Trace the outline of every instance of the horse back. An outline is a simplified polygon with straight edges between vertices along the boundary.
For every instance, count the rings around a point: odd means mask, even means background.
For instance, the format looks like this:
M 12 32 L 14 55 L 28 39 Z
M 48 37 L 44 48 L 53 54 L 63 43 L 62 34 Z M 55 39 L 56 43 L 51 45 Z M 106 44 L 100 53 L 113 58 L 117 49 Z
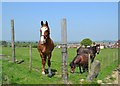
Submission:
M 88 64 L 88 54 L 82 54 L 80 55 L 76 55 L 78 56 L 74 59 L 74 63 L 82 65 L 87 64 Z
M 82 54 L 86 53 L 84 54 L 89 54 L 90 52 L 90 50 L 86 48 L 81 47 L 77 49 L 77 53 L 78 55 Z

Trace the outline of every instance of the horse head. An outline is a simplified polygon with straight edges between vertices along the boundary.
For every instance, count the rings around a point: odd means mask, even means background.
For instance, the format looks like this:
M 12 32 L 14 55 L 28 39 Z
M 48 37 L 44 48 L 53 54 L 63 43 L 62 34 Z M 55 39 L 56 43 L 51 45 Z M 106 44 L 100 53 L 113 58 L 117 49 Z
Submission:
M 73 73 L 74 73 L 76 66 L 76 65 L 75 61 L 78 56 L 79 55 L 75 56 L 73 60 L 72 61 L 69 66 L 70 66 L 70 72 Z
M 50 31 L 47 20 L 45 24 L 44 24 L 42 20 L 41 22 L 40 35 L 40 40 L 41 44 L 42 44 L 46 43 L 47 39 L 48 39 L 50 34 Z
M 98 55 L 100 51 L 100 44 L 97 44 L 96 47 L 96 51 Z
M 70 72 L 73 73 L 74 73 L 75 69 L 75 65 L 73 61 L 70 63 Z
M 77 57 L 76 55 L 70 64 L 70 72 L 73 73 L 74 73 L 76 67 L 79 63 L 80 59 L 81 61 L 80 55 L 77 55 Z

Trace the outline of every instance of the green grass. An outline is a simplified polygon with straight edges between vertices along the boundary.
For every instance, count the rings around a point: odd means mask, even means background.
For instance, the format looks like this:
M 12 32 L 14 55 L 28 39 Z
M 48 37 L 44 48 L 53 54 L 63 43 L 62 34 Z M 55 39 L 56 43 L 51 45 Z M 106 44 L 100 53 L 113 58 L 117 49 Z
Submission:
M 16 64 L 12 63 L 11 52 L 12 52 L 10 47 L 3 47 L 2 50 L 2 54 L 5 54 L 11 57 L 6 57 L 11 60 L 9 62 L 5 60 L 2 61 L 3 74 L 3 78 L 4 80 L 7 76 L 7 80 L 3 83 L 20 84 L 62 84 L 64 83 L 61 77 L 61 68 L 62 62 L 61 53 L 61 49 L 54 49 L 53 54 L 51 60 L 51 68 L 57 70 L 56 74 L 51 78 L 50 78 L 46 75 L 42 75 L 41 72 L 41 59 L 39 55 L 39 53 L 36 48 L 33 48 L 32 51 L 32 66 L 33 68 L 31 72 L 29 70 L 29 48 L 16 48 L 16 56 L 17 60 L 19 60 L 23 59 L 25 61 L 21 64 Z M 99 55 L 94 59 L 100 60 L 101 64 L 101 70 L 97 79 L 103 79 L 108 75 L 116 68 L 118 59 L 117 61 L 118 54 L 114 54 L 113 56 L 113 53 L 118 53 L 117 49 L 104 49 L 103 51 L 102 49 Z M 87 72 L 82 74 L 79 73 L 79 68 L 76 68 L 76 73 L 72 74 L 70 73 L 70 69 L 69 64 L 75 56 L 76 54 L 76 49 L 68 49 L 68 81 L 73 84 L 80 84 L 80 79 L 86 79 L 86 78 L 88 74 Z M 46 68 L 48 67 L 46 62 Z M 109 57 L 109 58 L 106 57 L 110 56 Z M 108 63 L 107 61 L 108 58 Z M 94 83 L 96 82 L 91 82 Z M 4 56 L 3 58 L 5 58 Z

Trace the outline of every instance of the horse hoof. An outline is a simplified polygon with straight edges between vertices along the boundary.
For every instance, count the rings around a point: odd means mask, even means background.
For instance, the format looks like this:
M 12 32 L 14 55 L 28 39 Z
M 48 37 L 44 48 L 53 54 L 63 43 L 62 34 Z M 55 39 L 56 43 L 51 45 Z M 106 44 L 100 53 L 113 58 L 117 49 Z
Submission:
M 43 75 L 45 75 L 45 72 L 42 72 Z

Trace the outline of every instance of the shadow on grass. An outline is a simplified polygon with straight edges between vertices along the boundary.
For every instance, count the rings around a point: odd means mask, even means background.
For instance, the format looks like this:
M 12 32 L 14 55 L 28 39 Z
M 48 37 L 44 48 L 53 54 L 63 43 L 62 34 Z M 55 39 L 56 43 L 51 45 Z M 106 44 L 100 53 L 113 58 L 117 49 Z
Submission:
M 55 69 L 51 69 L 52 76 L 51 74 L 50 78 L 54 76 L 56 74 L 57 70 Z M 48 69 L 45 69 L 45 74 L 48 74 Z

